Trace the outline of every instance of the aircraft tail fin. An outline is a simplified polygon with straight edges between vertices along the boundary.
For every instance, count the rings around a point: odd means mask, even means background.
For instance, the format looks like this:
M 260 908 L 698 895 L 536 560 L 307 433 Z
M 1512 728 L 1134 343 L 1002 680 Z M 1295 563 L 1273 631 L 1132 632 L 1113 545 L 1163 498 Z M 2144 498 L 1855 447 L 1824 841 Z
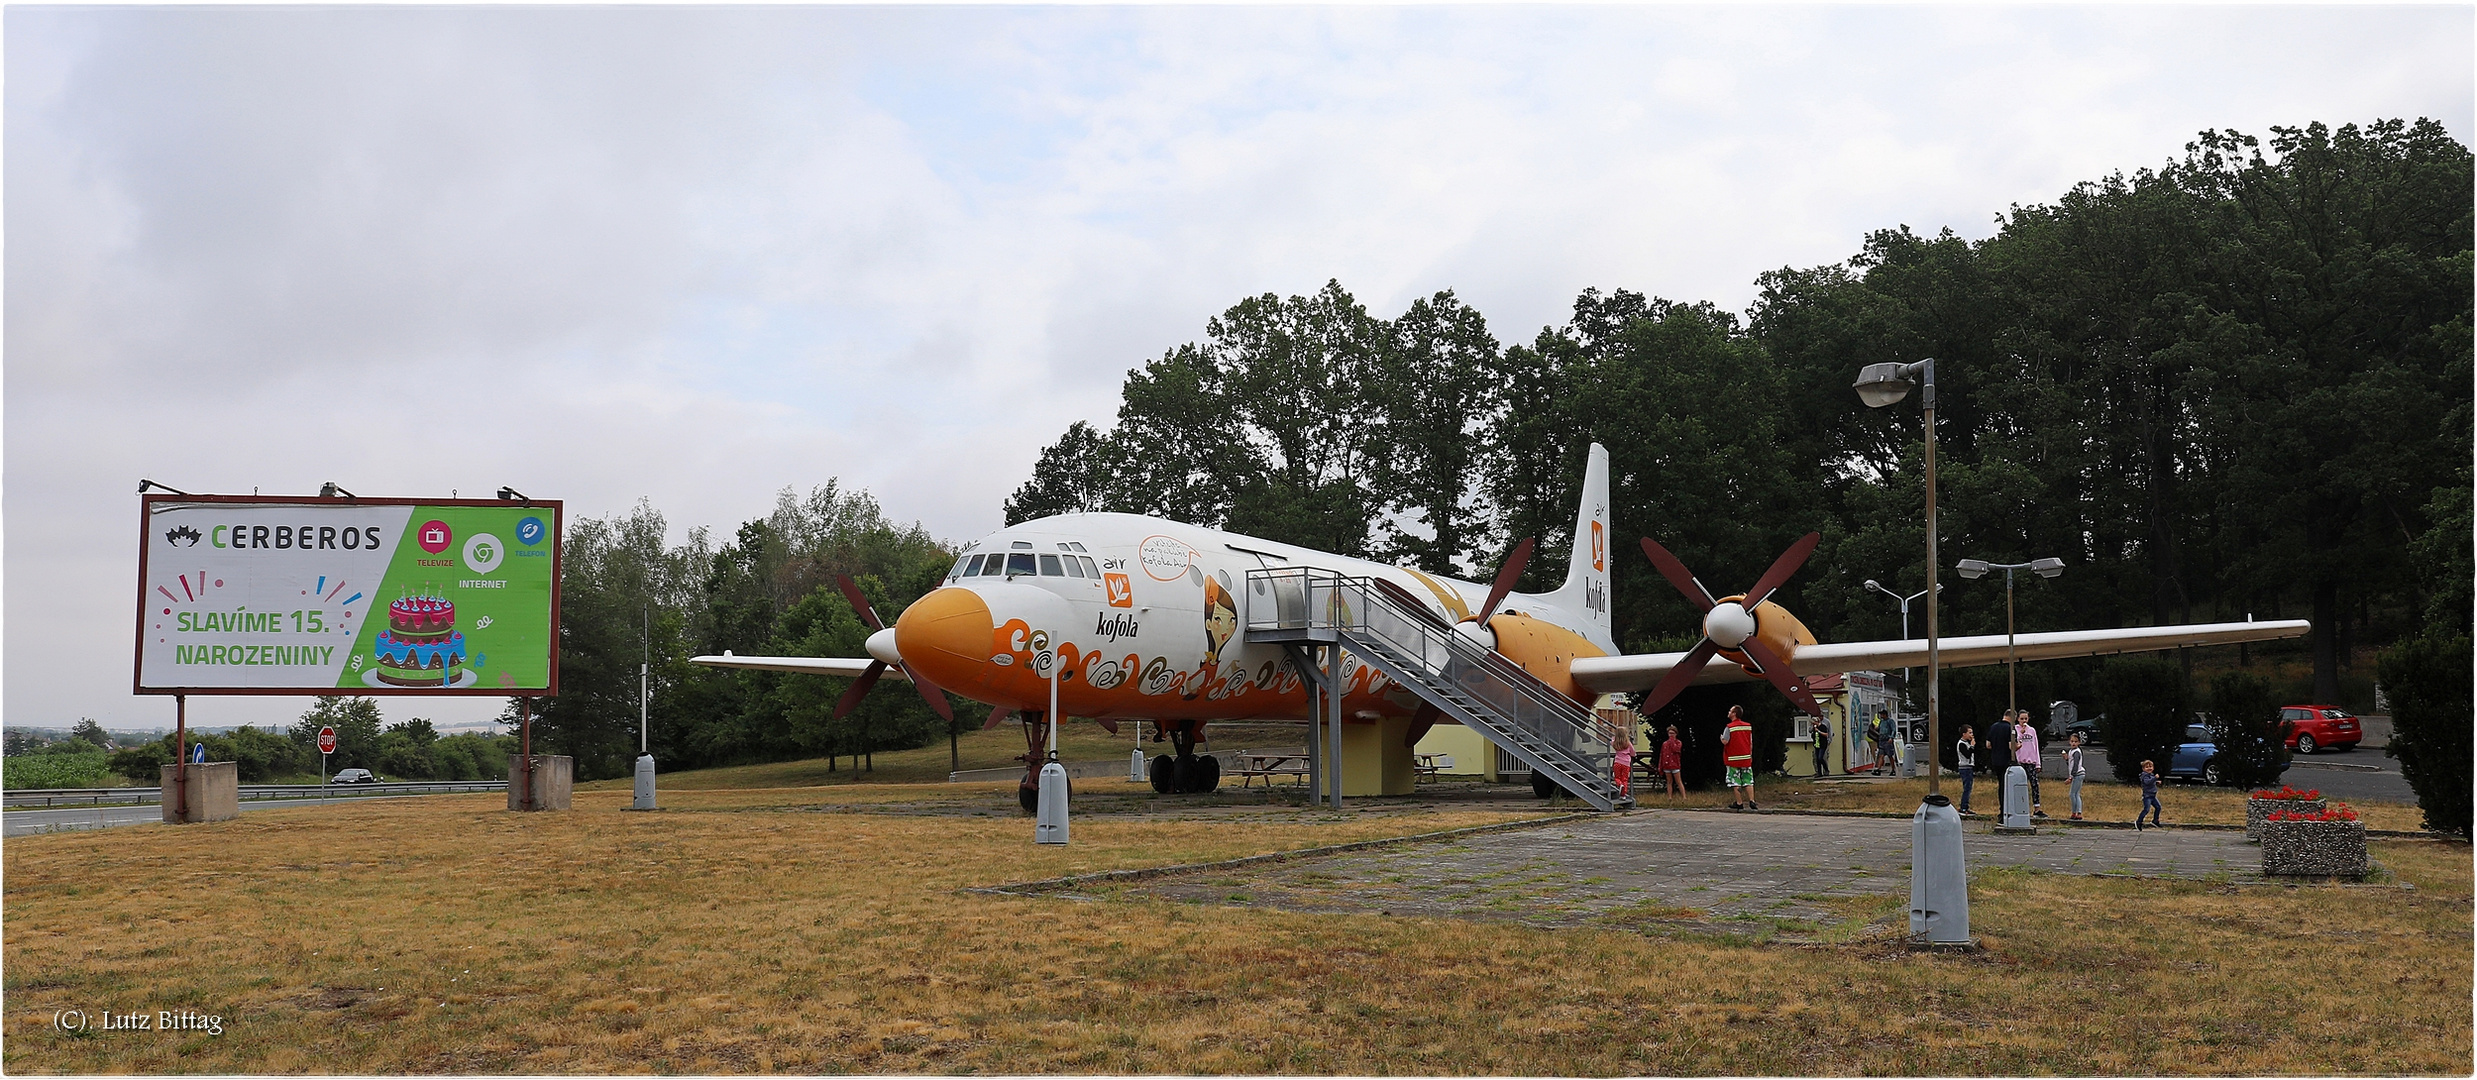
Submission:
M 1589 447 L 1586 472 L 1576 519 L 1567 577 L 1560 589 L 1541 598 L 1561 608 L 1579 621 L 1574 629 L 1613 656 L 1617 652 L 1610 613 L 1610 566 L 1614 548 L 1609 511 L 1609 455 L 1603 446 L 1594 441 Z

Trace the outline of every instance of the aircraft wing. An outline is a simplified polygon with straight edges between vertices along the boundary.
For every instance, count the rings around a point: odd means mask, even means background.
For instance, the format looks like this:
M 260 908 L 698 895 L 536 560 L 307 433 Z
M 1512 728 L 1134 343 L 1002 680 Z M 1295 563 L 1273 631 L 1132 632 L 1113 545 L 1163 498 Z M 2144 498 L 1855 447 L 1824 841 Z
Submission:
M 2311 629 L 2306 620 L 2277 621 L 2203 624 L 2021 634 L 2012 639 L 2012 655 L 2023 661 L 2117 654 L 2301 637 Z M 1800 676 L 1926 666 L 1928 644 L 1922 639 L 1804 645 L 1789 659 L 1792 672 Z M 1688 654 L 1683 652 L 1576 658 L 1570 668 L 1577 683 L 1596 694 L 1648 689 Z M 1939 665 L 1948 668 L 2003 663 L 2007 656 L 2006 635 L 1979 635 L 1941 639 Z M 1695 686 L 1757 680 L 1736 664 L 1718 658 L 1696 675 Z
M 727 652 L 719 656 L 707 655 L 690 658 L 692 663 L 715 667 L 779 671 L 858 678 L 873 661 L 869 658 L 800 657 L 772 656 L 740 656 Z M 902 669 L 890 667 L 889 674 L 899 678 L 909 678 Z

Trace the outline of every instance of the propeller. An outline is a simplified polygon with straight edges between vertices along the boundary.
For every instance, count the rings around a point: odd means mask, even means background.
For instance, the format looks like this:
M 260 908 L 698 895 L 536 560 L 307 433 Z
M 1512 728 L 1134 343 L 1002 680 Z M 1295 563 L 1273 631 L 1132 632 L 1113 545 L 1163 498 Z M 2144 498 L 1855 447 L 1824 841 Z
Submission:
M 956 720 L 951 704 L 940 689 L 920 675 L 897 662 L 891 665 L 885 660 L 873 657 L 872 661 L 837 702 L 834 713 L 836 719 L 842 719 L 852 711 L 889 666 L 900 667 L 932 710 L 951 724 Z M 875 635 L 888 630 L 856 583 L 847 575 L 837 575 L 837 583 L 857 614 Z
M 1656 570 L 1692 604 L 1704 613 L 1702 640 L 1660 680 L 1643 702 L 1640 711 L 1649 715 L 1675 698 L 1722 648 L 1735 650 L 1747 657 L 1755 671 L 1804 711 L 1820 718 L 1822 714 L 1802 680 L 1790 673 L 1787 662 L 1758 638 L 1756 609 L 1803 565 L 1819 542 L 1820 533 L 1809 533 L 1785 549 L 1740 599 L 1716 601 L 1708 590 L 1672 553 L 1648 537 L 1641 539 L 1642 548 Z
M 1536 538 L 1525 538 L 1510 551 L 1502 563 L 1486 600 L 1473 619 L 1484 628 L 1497 607 L 1511 590 L 1525 569 L 1535 547 Z

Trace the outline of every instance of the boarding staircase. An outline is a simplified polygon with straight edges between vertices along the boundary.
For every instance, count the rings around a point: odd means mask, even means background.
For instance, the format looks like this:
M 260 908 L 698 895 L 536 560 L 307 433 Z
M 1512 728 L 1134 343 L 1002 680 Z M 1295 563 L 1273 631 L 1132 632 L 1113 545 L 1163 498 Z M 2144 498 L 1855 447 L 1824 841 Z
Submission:
M 1496 745 L 1600 811 L 1632 807 L 1632 798 L 1621 795 L 1613 779 L 1614 727 L 1502 655 L 1447 626 L 1435 616 L 1375 580 L 1307 568 L 1287 567 L 1250 571 L 1247 576 L 1247 639 L 1252 643 L 1337 645 L 1414 693 L 1447 716 L 1479 732 Z

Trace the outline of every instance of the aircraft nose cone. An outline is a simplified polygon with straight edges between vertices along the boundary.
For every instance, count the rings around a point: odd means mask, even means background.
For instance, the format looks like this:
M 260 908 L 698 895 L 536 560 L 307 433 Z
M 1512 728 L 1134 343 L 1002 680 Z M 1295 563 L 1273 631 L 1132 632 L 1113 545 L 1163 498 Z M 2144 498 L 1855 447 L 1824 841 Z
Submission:
M 895 649 L 904 662 L 940 685 L 952 688 L 975 682 L 991 656 L 994 626 L 989 606 L 983 597 L 969 587 L 949 586 L 932 591 L 906 609 L 891 632 Z M 886 658 L 876 650 L 880 633 L 869 640 L 871 655 Z
M 885 628 L 872 633 L 865 642 L 865 649 L 874 658 L 889 664 L 899 664 L 901 659 L 896 630 L 892 628 Z
M 1753 615 L 1737 602 L 1723 602 L 1716 605 L 1706 616 L 1703 626 L 1705 635 L 1716 644 L 1724 648 L 1737 648 L 1755 633 L 1756 621 Z

